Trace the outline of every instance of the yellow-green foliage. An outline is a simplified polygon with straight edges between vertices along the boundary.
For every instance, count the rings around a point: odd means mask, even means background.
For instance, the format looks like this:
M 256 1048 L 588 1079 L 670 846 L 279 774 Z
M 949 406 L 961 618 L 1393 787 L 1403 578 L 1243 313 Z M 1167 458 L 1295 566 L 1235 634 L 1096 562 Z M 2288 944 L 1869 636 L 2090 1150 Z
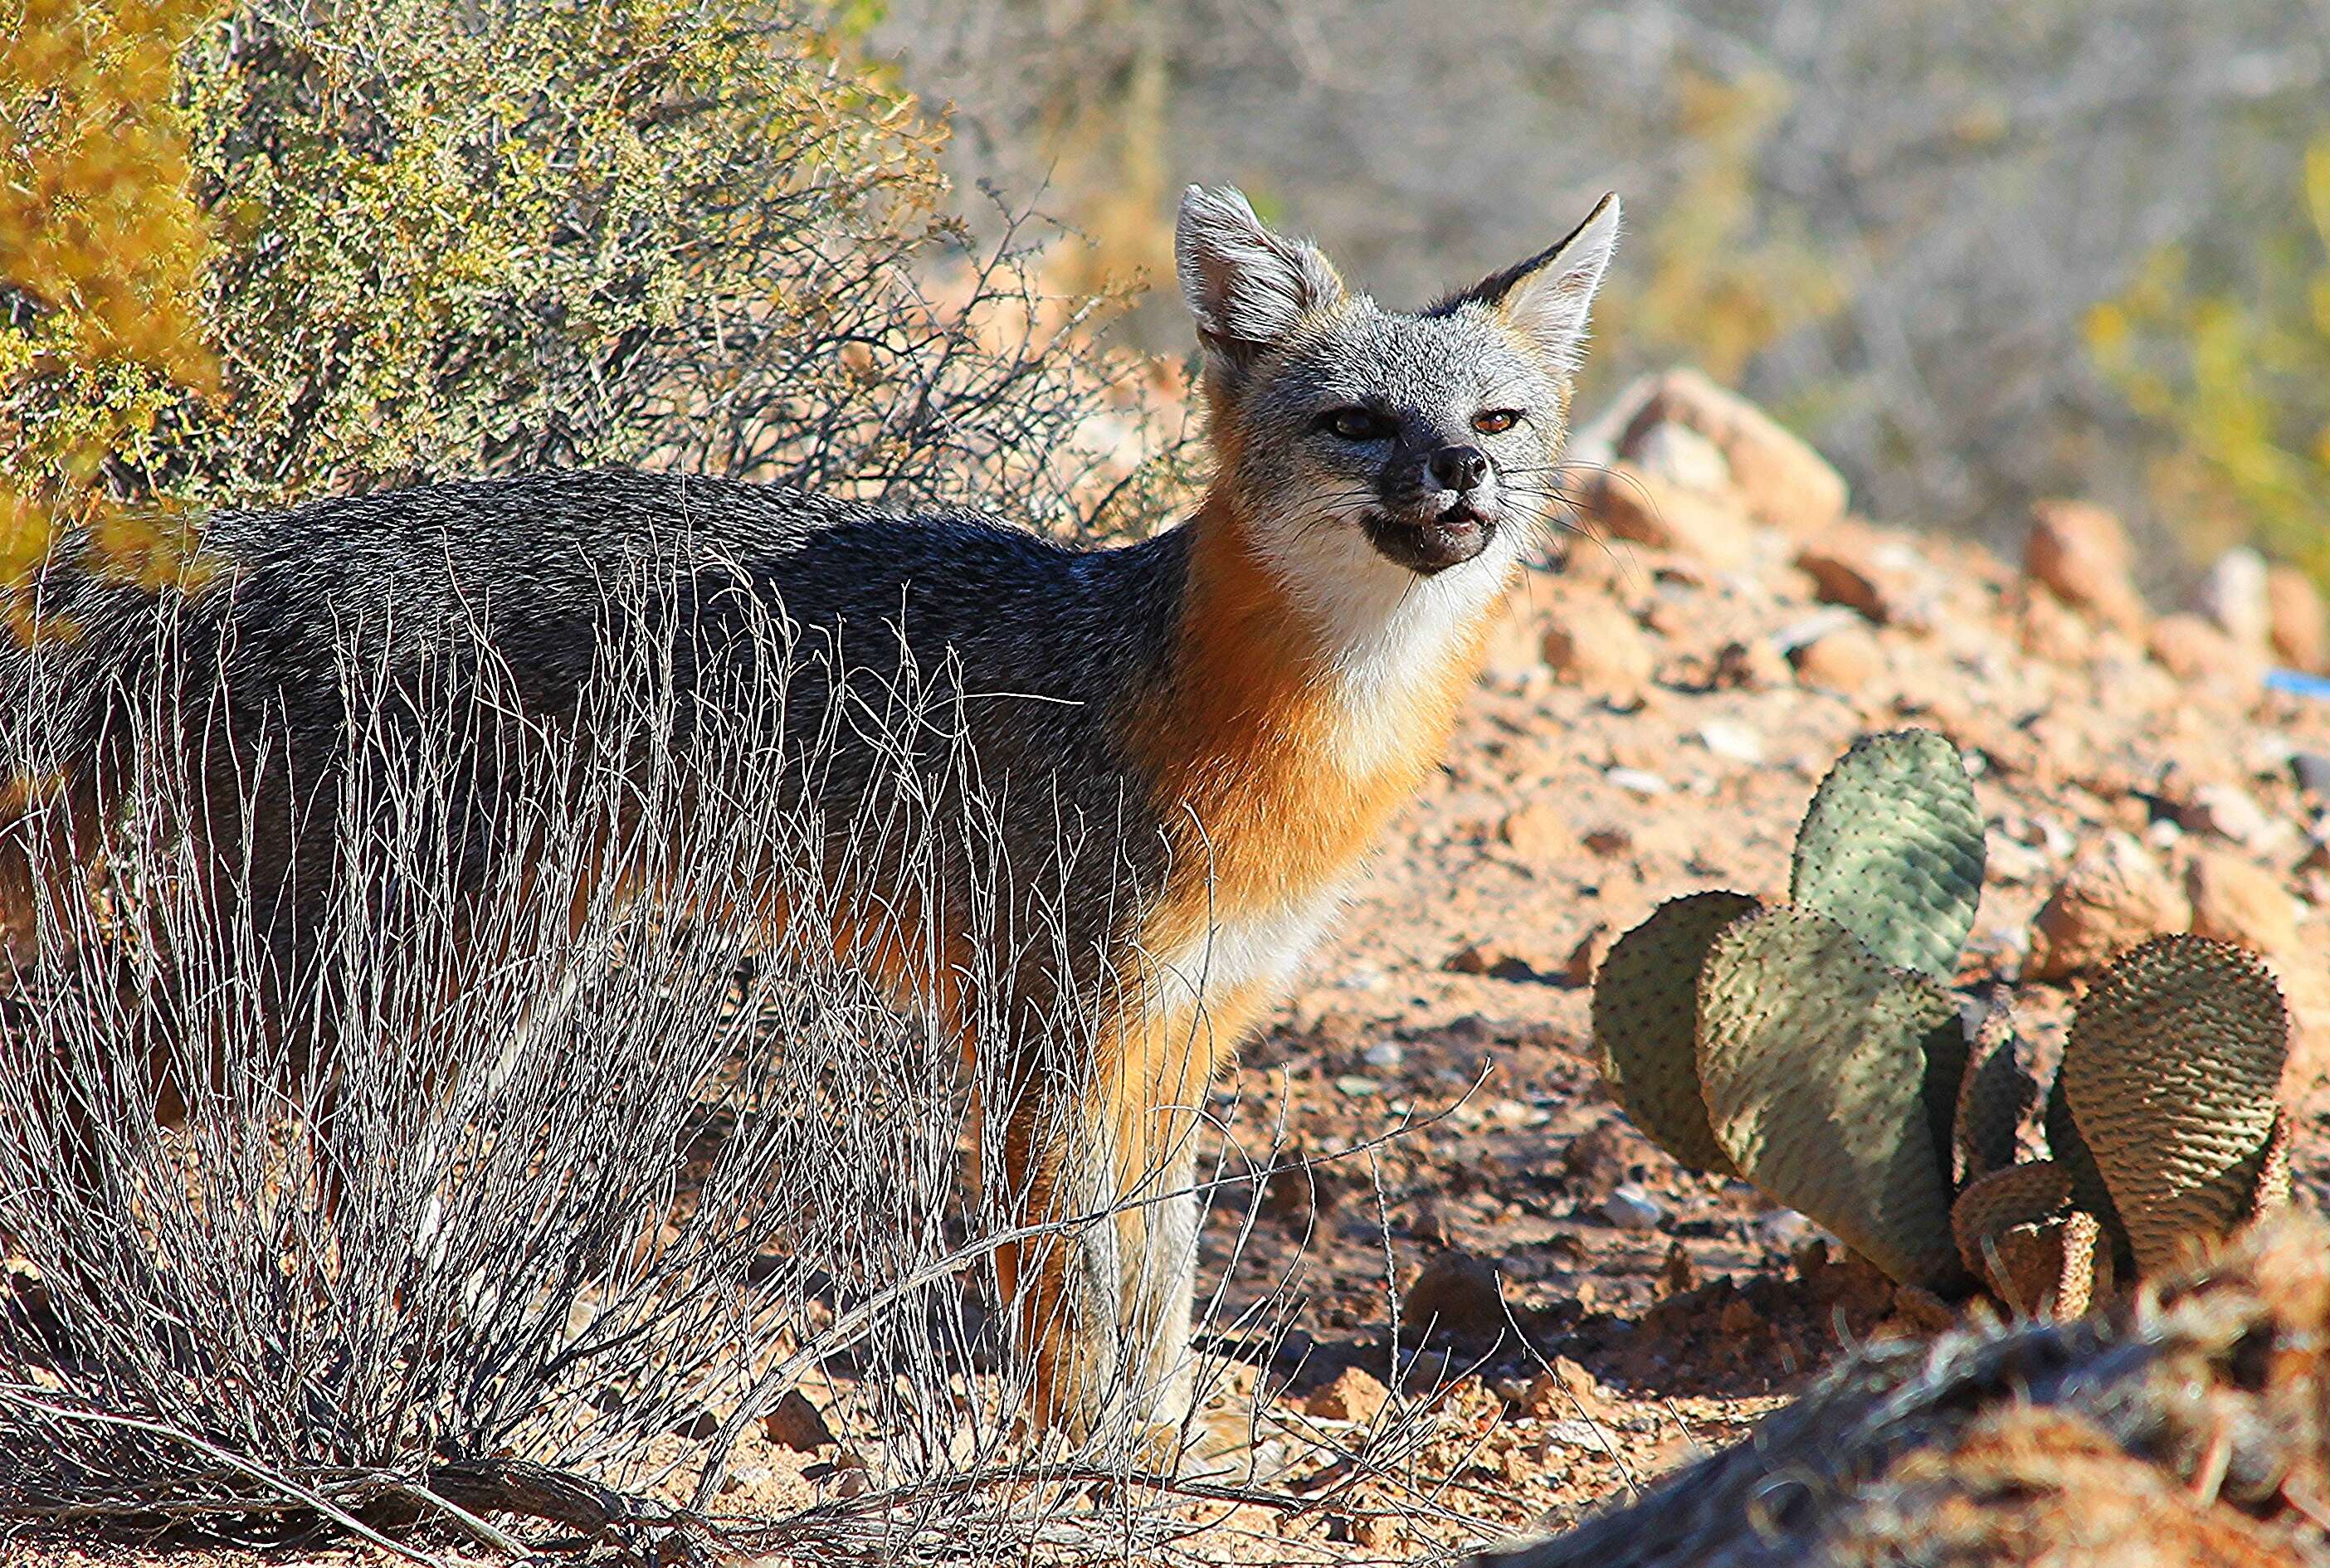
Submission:
M 1041 298 L 1021 250 L 968 267 L 962 227 L 943 214 L 937 131 L 883 70 L 850 52 L 857 12 L 812 10 L 809 0 L 245 0 L 218 17 L 115 0 L 115 8 L 38 14 L 10 57 L 8 245 L 0 260 L 11 324 L 0 345 L 0 456 L 18 483 L 3 582 L 21 583 L 60 524 L 103 520 L 60 499 L 100 488 L 117 511 L 263 503 L 545 464 L 654 463 L 890 496 L 1009 495 L 1035 522 L 1084 527 L 1149 506 L 1166 481 L 1068 439 L 1104 406 L 1140 450 L 1149 411 L 1129 373 L 1075 334 L 1084 310 Z
M 2330 582 L 2330 134 L 2310 146 L 2291 222 L 2251 249 L 2252 274 L 2237 287 L 2206 288 L 2194 284 L 2193 259 L 2180 248 L 2156 252 L 2129 291 L 2088 311 L 2084 331 L 2094 358 L 2139 412 L 2168 433 L 2172 449 L 2151 466 L 2155 496 L 2196 547 L 2206 550 L 2248 536 Z
M 194 398 L 216 391 L 219 368 L 205 336 L 199 288 L 209 235 L 190 190 L 185 129 L 170 99 L 173 55 L 213 8 L 211 0 L 26 0 L 0 47 L 0 613 L 25 631 L 26 607 L 13 590 L 44 554 L 59 525 L 80 525 L 108 543 L 117 562 L 150 573 L 169 570 L 171 530 L 156 510 L 123 507 L 121 468 L 157 467 L 171 429 Z
M 360 484 L 539 461 L 636 458 L 671 440 L 676 412 L 710 410 L 736 387 L 729 351 L 820 323 L 873 267 L 919 241 L 942 187 L 930 156 L 934 138 L 906 101 L 840 58 L 824 35 L 789 11 L 728 0 L 610 0 L 495 6 L 489 23 L 446 0 L 327 0 L 297 10 L 258 5 L 203 39 L 187 58 L 185 90 L 198 167 L 219 217 L 227 259 L 217 273 L 217 300 L 236 408 L 232 431 L 208 432 L 197 462 L 213 493 L 270 500 Z

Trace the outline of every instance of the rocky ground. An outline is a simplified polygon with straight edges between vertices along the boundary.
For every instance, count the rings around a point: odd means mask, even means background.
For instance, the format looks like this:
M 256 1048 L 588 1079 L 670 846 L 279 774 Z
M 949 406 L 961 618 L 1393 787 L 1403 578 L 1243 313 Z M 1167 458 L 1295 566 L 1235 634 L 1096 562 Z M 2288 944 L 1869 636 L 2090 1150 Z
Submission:
M 2330 703 L 2268 673 L 2330 667 L 2324 606 L 2301 582 L 2240 554 L 2218 564 L 2196 608 L 2157 614 L 2130 588 L 2126 544 L 2111 517 L 2071 502 L 2040 508 L 2022 562 L 1851 515 L 1843 486 L 1817 457 L 1746 405 L 1685 374 L 1639 388 L 1584 435 L 1580 514 L 1593 527 L 1527 574 L 1440 777 L 1400 820 L 1349 916 L 1217 1095 L 1219 1175 L 1201 1281 L 1219 1293 L 1206 1337 L 1224 1405 L 1249 1412 L 1268 1477 L 1178 1500 L 1197 1533 L 1170 1548 L 1179 1562 L 1407 1560 L 1572 1519 L 1745 1432 L 1855 1340 L 1937 1327 L 1933 1302 L 1895 1293 L 1801 1215 L 1773 1207 L 1745 1184 L 1686 1173 L 1630 1127 L 1600 1084 L 1587 1023 L 1591 977 L 1608 944 L 1668 897 L 1709 887 L 1782 895 L 1795 826 L 1819 779 L 1858 734 L 1914 724 L 1941 730 L 1962 748 L 1989 822 L 1989 880 L 1959 984 L 1975 995 L 2009 986 L 2042 1049 L 2097 963 L 2149 933 L 2191 929 L 2253 945 L 2275 964 L 2303 1031 L 2290 1081 L 2301 1202 L 2330 1193 Z M 830 1441 L 810 1393 L 739 1452 L 734 1508 L 763 1516 L 859 1491 L 846 1445 Z
M 1523 582 L 1441 779 L 1402 820 L 1366 892 L 1222 1099 L 1236 1148 L 1260 1160 L 1283 1126 L 1285 1153 L 1366 1152 L 1269 1182 L 1249 1228 L 1242 1195 L 1218 1202 L 1208 1262 L 1229 1272 L 1233 1308 L 1273 1292 L 1301 1308 L 1269 1371 L 1277 1407 L 1294 1424 L 1400 1418 L 1397 1384 L 1443 1414 L 1413 1469 L 1346 1489 L 1315 1513 L 1240 1521 L 1258 1534 L 1410 1551 L 1522 1525 L 1541 1511 L 1558 1525 L 1744 1430 L 1856 1337 L 1929 1326 L 1807 1222 L 1739 1183 L 1686 1173 L 1631 1128 L 1600 1085 L 1589 1040 L 1590 976 L 1606 945 L 1672 895 L 1715 886 L 1784 897 L 1794 832 L 1815 784 L 1858 733 L 1916 724 L 1943 731 L 1963 749 L 1989 821 L 1989 881 L 1959 985 L 1976 995 L 2006 986 L 2045 1047 L 2094 966 L 2150 933 L 2192 929 L 2261 949 L 2278 969 L 2302 1030 L 2291 1076 L 2300 1189 L 2316 1202 L 2330 1186 L 2330 701 L 2268 688 L 2266 670 L 2324 667 L 2323 606 L 2303 584 L 2236 555 L 2211 573 L 2198 609 L 2155 615 L 2129 588 L 2124 537 L 2107 515 L 2069 502 L 2038 511 L 2023 562 L 1852 517 L 1825 464 L 1761 417 L 1691 376 L 1647 389 L 1601 426 L 1616 456 L 1584 495 L 1596 532 Z

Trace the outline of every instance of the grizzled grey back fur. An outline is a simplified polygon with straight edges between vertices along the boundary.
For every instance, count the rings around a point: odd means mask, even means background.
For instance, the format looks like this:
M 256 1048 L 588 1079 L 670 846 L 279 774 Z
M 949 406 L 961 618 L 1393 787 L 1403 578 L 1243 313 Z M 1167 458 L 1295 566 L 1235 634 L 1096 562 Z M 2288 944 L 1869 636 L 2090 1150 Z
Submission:
M 987 816 L 1024 893 L 1055 876 L 1045 901 L 1084 925 L 1066 934 L 1076 974 L 1023 974 L 1027 1006 L 1082 983 L 1127 936 L 1137 902 L 1103 881 L 1156 885 L 1164 852 L 1147 791 L 1114 747 L 1118 704 L 1162 679 L 1187 545 L 1178 531 L 1125 549 L 1075 552 L 966 510 L 901 515 L 787 489 L 683 476 L 610 470 L 544 474 L 322 501 L 284 514 L 223 513 L 209 520 L 201 552 L 215 574 L 191 592 L 114 583 L 66 559 L 42 579 L 40 611 L 69 621 L 75 634 L 0 649 L 0 705 L 22 713 L 43 693 L 57 767 L 96 822 L 118 808 L 137 703 L 162 692 L 203 789 L 222 888 L 243 888 L 279 980 L 299 996 L 328 902 L 350 726 L 381 715 L 351 713 L 344 659 L 378 672 L 396 723 L 439 723 L 491 659 L 516 693 L 528 722 L 571 720 L 606 659 L 668 657 L 676 698 L 667 741 L 683 753 L 699 736 L 691 708 L 782 690 L 772 737 L 800 760 L 800 795 L 768 807 L 820 811 L 838 844 L 897 787 L 902 745 L 929 788 Z M 474 883 L 512 806 L 490 753 L 464 781 L 457 871 Z M 950 650 L 943 667 L 910 668 L 912 646 Z M 772 610 L 791 625 L 790 647 L 758 632 Z M 975 773 L 955 767 L 958 732 Z M 1066 855 L 1080 836 L 1100 851 Z

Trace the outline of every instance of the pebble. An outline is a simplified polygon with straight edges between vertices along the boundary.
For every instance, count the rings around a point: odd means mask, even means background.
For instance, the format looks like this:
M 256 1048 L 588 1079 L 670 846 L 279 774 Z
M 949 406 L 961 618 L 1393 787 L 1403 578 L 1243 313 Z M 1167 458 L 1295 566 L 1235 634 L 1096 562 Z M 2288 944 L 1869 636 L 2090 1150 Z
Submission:
M 1822 1233 L 1820 1227 L 1807 1216 L 1793 1209 L 1782 1208 L 1770 1211 L 1757 1217 L 1752 1223 L 1756 1237 L 1766 1246 L 1792 1255 L 1804 1242 Z
M 1397 1042 L 1387 1040 L 1369 1044 L 1361 1053 L 1361 1060 L 1367 1066 L 1381 1069 L 1391 1069 L 1398 1067 L 1404 1060 L 1404 1049 Z
M 1459 1250 L 1439 1252 L 1423 1266 L 1406 1295 L 1401 1326 L 1404 1336 L 1414 1338 L 1429 1332 L 1465 1342 L 1486 1343 L 1498 1339 L 1508 1327 L 1495 1266 L 1486 1259 Z
M 1747 725 L 1715 719 L 1702 725 L 1699 732 L 1702 744 L 1713 754 L 1747 764 L 1759 764 L 1765 760 L 1766 753 L 1761 735 Z
M 1615 1189 L 1600 1205 L 1601 1216 L 1616 1229 L 1630 1231 L 1646 1231 L 1657 1228 L 1667 1217 L 1666 1207 L 1638 1185 L 1625 1184 Z
M 2033 523 L 2024 547 L 2024 571 L 2065 603 L 2096 615 L 2107 624 L 2132 633 L 2143 627 L 2145 609 L 2128 575 L 2133 552 L 2120 519 L 2103 508 L 2079 501 L 2041 501 L 2033 509 Z
M 1647 798 L 1664 795 L 1672 792 L 1672 786 L 1661 776 L 1644 770 L 1626 767 L 1613 767 L 1606 771 L 1605 777 L 1611 784 L 1632 794 Z
M 1361 1074 L 1342 1074 L 1333 1079 L 1333 1085 L 1339 1093 L 1348 1098 L 1369 1098 L 1379 1094 L 1381 1086 L 1376 1079 Z
M 837 1440 L 819 1412 L 798 1389 L 788 1391 L 762 1420 L 762 1431 L 768 1440 L 798 1452 L 812 1452 L 835 1444 Z
M 1857 692 L 1875 678 L 1884 668 L 1883 650 L 1874 636 L 1861 625 L 1848 625 L 1828 633 L 1797 649 L 1792 657 L 1799 678 L 1807 684 L 1843 694 Z
M 1390 1391 L 1381 1381 L 1361 1368 L 1347 1365 L 1331 1381 L 1314 1392 L 1303 1402 L 1306 1413 L 1322 1419 L 1365 1423 L 1374 1422 L 1390 1399 Z
M 2198 787 L 2179 815 L 2183 827 L 2191 831 L 2210 834 L 2239 845 L 2257 846 L 2272 834 L 2274 822 L 2246 791 L 2231 784 L 2210 784 Z
M 2299 788 L 2322 800 L 2330 800 L 2330 755 L 2311 751 L 2297 751 L 2290 758 L 2291 771 Z

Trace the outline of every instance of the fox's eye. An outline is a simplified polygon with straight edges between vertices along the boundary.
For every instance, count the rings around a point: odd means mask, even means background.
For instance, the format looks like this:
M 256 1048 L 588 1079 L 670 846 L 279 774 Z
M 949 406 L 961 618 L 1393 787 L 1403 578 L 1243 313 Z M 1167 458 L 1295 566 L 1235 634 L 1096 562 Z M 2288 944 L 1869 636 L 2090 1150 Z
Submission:
M 1518 411 L 1499 409 L 1484 411 L 1475 415 L 1472 422 L 1476 431 L 1485 434 L 1498 434 L 1509 430 L 1520 422 L 1521 416 Z
M 1388 422 L 1381 416 L 1365 408 L 1353 406 L 1331 410 L 1319 417 L 1319 426 L 1341 439 L 1355 442 L 1380 439 L 1388 433 Z

